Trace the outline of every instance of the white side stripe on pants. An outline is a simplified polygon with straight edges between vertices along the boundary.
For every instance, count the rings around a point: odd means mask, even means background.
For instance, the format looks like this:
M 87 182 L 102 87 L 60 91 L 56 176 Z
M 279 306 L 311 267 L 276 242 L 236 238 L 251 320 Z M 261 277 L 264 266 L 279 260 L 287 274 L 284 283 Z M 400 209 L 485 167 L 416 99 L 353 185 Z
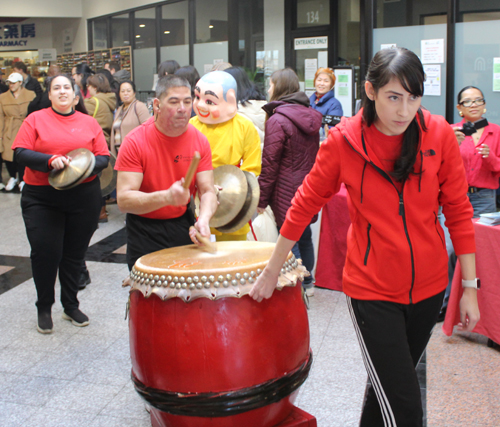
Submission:
M 366 368 L 377 397 L 381 410 L 385 427 L 397 427 L 397 426 L 392 409 L 384 391 L 365 345 L 362 334 L 359 328 L 356 317 L 353 310 L 351 298 L 346 295 L 349 310 L 354 327 L 360 346 L 364 362 Z

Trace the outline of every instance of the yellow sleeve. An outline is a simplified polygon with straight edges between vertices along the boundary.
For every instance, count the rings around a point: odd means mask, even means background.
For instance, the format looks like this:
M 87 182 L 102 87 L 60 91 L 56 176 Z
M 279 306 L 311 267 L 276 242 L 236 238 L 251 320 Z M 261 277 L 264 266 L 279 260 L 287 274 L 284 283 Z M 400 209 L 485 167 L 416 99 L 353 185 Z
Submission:
M 88 99 L 84 99 L 84 104 L 87 110 L 88 114 L 88 115 L 93 116 L 96 107 L 96 103 L 94 99 L 92 98 L 86 98 Z
M 242 170 L 253 173 L 257 176 L 259 176 L 261 172 L 262 155 L 261 150 L 260 138 L 256 129 L 252 122 L 247 119 L 242 119 L 243 123 L 242 127 L 243 133 L 243 157 L 241 167 Z

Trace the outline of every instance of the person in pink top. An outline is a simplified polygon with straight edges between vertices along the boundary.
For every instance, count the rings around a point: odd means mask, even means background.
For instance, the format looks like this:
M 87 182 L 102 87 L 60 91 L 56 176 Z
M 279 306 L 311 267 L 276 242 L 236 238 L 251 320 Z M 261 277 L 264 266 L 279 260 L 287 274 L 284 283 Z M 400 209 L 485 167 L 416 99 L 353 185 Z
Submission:
M 457 98 L 459 114 L 463 119 L 460 123 L 452 124 L 460 149 L 460 153 L 464 163 L 468 185 L 468 196 L 474 210 L 474 217 L 478 217 L 481 213 L 496 212 L 495 190 L 499 187 L 500 169 L 500 126 L 490 123 L 486 126 L 478 129 L 470 136 L 466 136 L 461 130 L 466 122 L 474 123 L 481 119 L 486 110 L 486 103 L 483 93 L 479 88 L 472 86 L 467 86 L 460 91 Z

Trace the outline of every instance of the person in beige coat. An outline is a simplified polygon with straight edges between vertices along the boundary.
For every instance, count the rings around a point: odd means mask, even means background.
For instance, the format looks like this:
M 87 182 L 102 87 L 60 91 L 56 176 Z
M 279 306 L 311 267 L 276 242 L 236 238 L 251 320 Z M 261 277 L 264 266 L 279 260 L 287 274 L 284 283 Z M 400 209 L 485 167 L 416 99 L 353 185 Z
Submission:
M 119 96 L 123 104 L 117 109 L 111 132 L 110 149 L 112 154 L 116 156 L 119 147 L 128 133 L 149 119 L 151 116 L 146 105 L 136 99 L 136 89 L 135 84 L 131 81 L 125 81 L 120 84 Z
M 23 179 L 24 171 L 24 167 L 20 167 L 15 160 L 13 151 L 11 147 L 14 140 L 27 114 L 29 104 L 36 96 L 34 92 L 22 87 L 23 79 L 22 75 L 18 73 L 11 73 L 6 81 L 9 85 L 9 90 L 0 95 L 0 151 L 5 162 L 10 178 L 5 188 L 6 191 L 13 191 L 18 184 L 21 191 L 24 185 Z
M 85 106 L 89 115 L 93 116 L 98 122 L 102 129 L 109 149 L 111 131 L 113 120 L 113 114 L 116 107 L 116 95 L 112 91 L 106 76 L 102 74 L 96 74 L 87 78 L 87 89 L 91 96 L 90 98 L 84 99 Z

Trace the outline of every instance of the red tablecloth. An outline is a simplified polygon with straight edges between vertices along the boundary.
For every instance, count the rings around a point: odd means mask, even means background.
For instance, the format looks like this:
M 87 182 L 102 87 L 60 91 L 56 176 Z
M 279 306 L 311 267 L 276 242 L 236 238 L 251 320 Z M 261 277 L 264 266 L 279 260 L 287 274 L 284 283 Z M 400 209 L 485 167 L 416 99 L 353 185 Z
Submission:
M 500 226 L 492 227 L 474 223 L 477 250 L 476 255 L 476 272 L 477 276 L 481 281 L 481 288 L 478 292 L 478 302 L 481 318 L 473 331 L 486 336 L 495 342 L 500 344 Z M 453 327 L 460 322 L 459 302 L 462 295 L 461 276 L 461 272 L 459 263 L 457 263 L 452 285 L 452 289 L 446 315 L 445 321 L 442 328 L 446 335 L 451 336 L 453 332 Z
M 323 207 L 319 242 L 318 255 L 315 278 L 317 286 L 334 290 L 342 291 L 342 274 L 346 258 L 347 244 L 347 233 L 351 223 L 348 212 L 347 199 L 347 189 L 342 184 L 340 191 Z

